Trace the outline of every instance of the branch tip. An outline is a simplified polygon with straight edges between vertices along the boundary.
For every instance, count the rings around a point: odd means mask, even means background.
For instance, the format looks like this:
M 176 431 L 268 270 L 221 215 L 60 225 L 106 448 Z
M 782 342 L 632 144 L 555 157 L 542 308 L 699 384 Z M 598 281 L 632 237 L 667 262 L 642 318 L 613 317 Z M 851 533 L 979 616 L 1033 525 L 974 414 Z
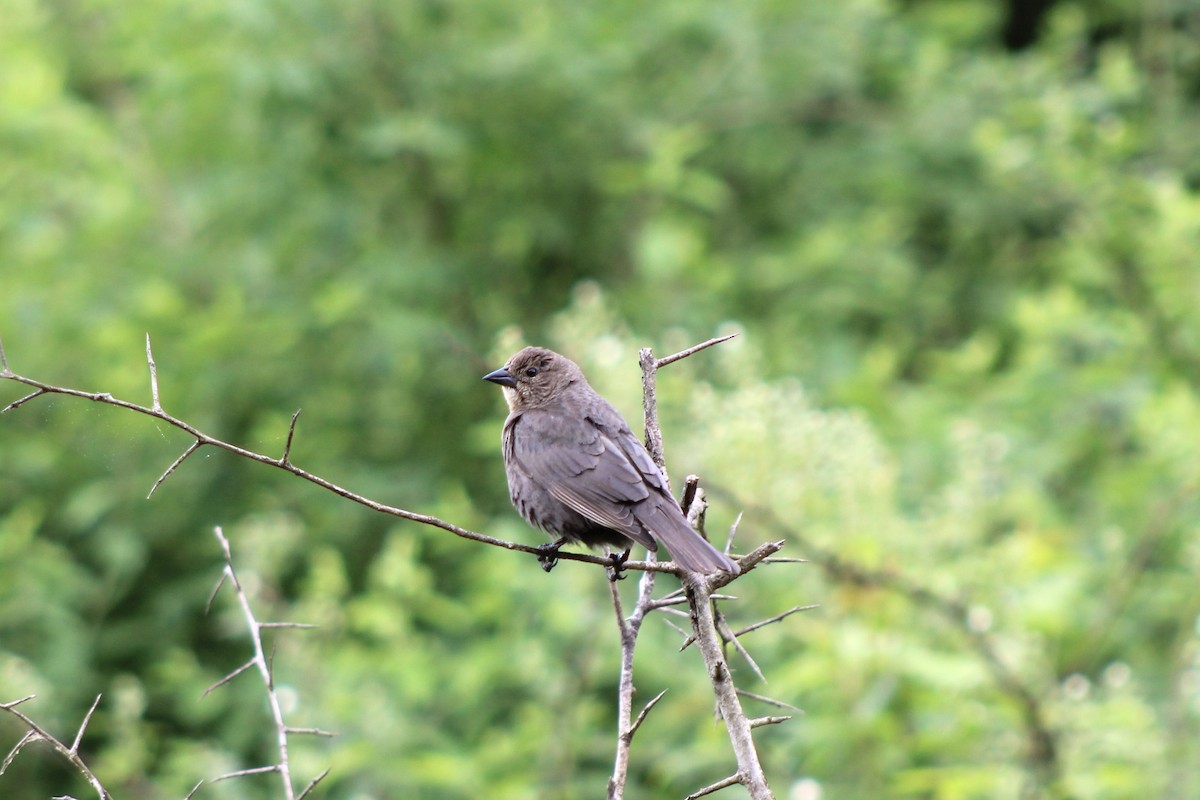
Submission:
M 71 753 L 77 753 L 85 731 L 102 698 L 102 694 L 98 694 L 89 710 L 86 714 L 78 730 L 75 738 L 70 748 Z
M 701 343 L 669 356 L 656 360 L 655 367 L 657 369 L 688 357 L 700 351 L 725 342 L 734 338 L 739 334 L 735 333 L 720 337 L 713 338 Z
M 224 583 L 227 577 L 226 573 L 223 571 L 221 575 L 209 596 L 205 606 L 205 615 L 207 616 L 211 610 L 211 606 Z
M 160 398 L 158 381 L 156 363 L 153 356 L 150 335 L 147 331 L 145 336 L 146 348 L 146 355 L 149 371 L 152 395 L 152 411 L 162 413 L 162 408 Z
M 23 748 L 28 744 L 38 740 L 41 738 L 34 730 L 27 730 L 23 736 L 13 748 L 9 752 L 5 758 L 0 764 L 0 775 L 4 774 Z
M 664 689 L 648 702 L 639 713 L 627 732 L 626 737 L 630 742 L 641 725 L 652 708 L 664 697 L 668 690 Z
M 335 732 L 329 731 L 317 728 L 302 728 L 286 727 L 285 732 L 289 734 L 305 735 L 309 735 L 326 738 L 333 738 L 339 735 Z
M 2 414 L 15 409 L 29 401 L 34 399 L 44 394 L 48 393 L 48 390 L 40 388 L 39 389 L 11 403 L 7 406 L 0 410 L 0 414 Z
M 196 439 L 167 469 L 156 481 L 147 495 L 147 499 L 150 499 L 157 490 L 170 475 L 194 452 L 201 447 L 203 443 L 200 439 Z
M 801 606 L 796 606 L 772 617 L 750 625 L 734 632 L 734 636 L 741 636 L 745 634 L 782 620 L 793 614 L 803 611 L 811 610 L 819 607 L 818 603 Z
M 212 779 L 210 782 L 214 783 L 230 779 L 254 775 L 276 773 L 280 769 L 279 765 L 269 765 L 269 766 L 250 768 L 227 773 Z
M 255 660 L 250 660 L 205 689 L 200 697 L 205 697 L 218 688 L 230 682 L 239 675 L 256 665 Z
M 740 688 L 736 690 L 739 695 L 782 708 L 787 708 L 802 714 L 805 713 L 802 709 L 791 704 L 762 695 L 747 691 Z
M 15 701 L 0 704 L 0 710 L 11 710 L 24 703 L 36 698 L 37 694 L 31 694 Z
M 745 783 L 745 780 L 740 772 L 702 788 L 687 796 L 684 800 L 699 800 L 699 798 L 712 794 L 721 789 L 740 783 Z
M 312 779 L 309 783 L 297 796 L 296 800 L 302 800 L 330 773 L 330 769 L 327 768 Z
M 291 419 L 283 453 L 279 463 L 282 467 L 290 464 L 290 455 L 296 427 L 298 419 L 302 409 L 297 409 Z
M 737 516 L 731 525 L 725 547 L 723 551 L 727 554 L 731 551 L 733 544 L 743 518 L 743 512 L 739 512 Z
M 769 716 L 752 719 L 749 723 L 752 729 L 782 723 L 791 720 L 793 716 L 788 715 L 784 716 Z

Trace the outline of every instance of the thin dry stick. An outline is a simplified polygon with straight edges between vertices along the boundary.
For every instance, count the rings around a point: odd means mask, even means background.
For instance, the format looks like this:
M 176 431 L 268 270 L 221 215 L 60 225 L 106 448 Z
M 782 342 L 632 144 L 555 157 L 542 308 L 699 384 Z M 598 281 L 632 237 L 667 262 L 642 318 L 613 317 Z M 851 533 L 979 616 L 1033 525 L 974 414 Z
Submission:
M 609 584 L 621 642 L 621 660 L 618 688 L 618 731 L 613 770 L 607 789 L 608 800 L 623 800 L 633 738 L 649 711 L 662 697 L 662 692 L 643 708 L 635 720 L 633 716 L 633 703 L 635 691 L 633 672 L 635 651 L 639 632 L 646 616 L 653 609 L 654 572 L 645 572 L 639 582 L 639 590 L 633 613 L 627 619 L 624 614 L 617 582 L 613 581 Z M 657 442 L 657 449 L 651 449 L 651 456 L 662 469 L 662 439 L 658 427 L 654 395 L 654 373 L 658 367 L 649 349 L 641 350 L 639 358 L 643 373 L 644 408 L 647 442 Z
M 653 600 L 654 574 L 646 571 L 640 581 L 638 597 L 632 614 L 626 619 L 616 582 L 609 583 L 620 636 L 622 654 L 618 698 L 618 734 L 613 773 L 608 784 L 608 800 L 621 800 L 624 794 L 633 737 L 649 712 L 665 694 L 665 690 L 652 699 L 634 719 L 633 714 L 634 683 L 633 676 L 634 654 L 639 633 L 647 613 L 686 599 L 670 597 L 660 601 Z M 647 447 L 652 458 L 666 476 L 662 436 L 658 421 L 655 386 L 657 369 L 732 337 L 709 341 L 664 359 L 656 359 L 649 348 L 640 350 L 639 361 L 643 374 L 643 405 Z M 699 480 L 696 476 L 687 476 L 681 507 L 686 515 L 696 498 Z
M 798 612 L 812 610 L 819 607 L 818 603 L 809 605 L 797 606 L 767 619 L 752 624 L 733 632 L 734 636 L 738 637 L 774 623 L 779 622 L 791 615 Z M 768 559 L 773 564 L 778 559 Z
M 714 793 L 719 790 L 742 782 L 740 774 L 734 774 L 707 786 L 687 796 L 684 800 L 696 800 Z
M 768 681 L 757 663 L 729 626 L 722 613 L 717 609 L 714 613 L 720 635 L 725 642 L 732 644 L 754 673 L 764 684 Z
M 156 364 L 147 335 L 147 357 L 153 405 L 149 408 L 99 392 L 88 392 L 49 384 L 12 373 L 0 342 L 0 377 L 36 389 L 1 410 L 3 414 L 45 394 L 61 394 L 112 405 L 159 419 L 193 437 L 193 443 L 162 474 L 151 489 L 151 494 L 198 449 L 206 444 L 288 472 L 375 511 L 446 530 L 458 536 L 494 546 L 540 555 L 541 549 L 499 539 L 461 527 L 429 515 L 419 514 L 373 501 L 295 466 L 290 457 L 299 411 L 292 416 L 282 457 L 274 458 L 245 449 L 213 437 L 163 410 L 159 392 Z M 754 799 L 771 797 L 755 753 L 749 723 L 740 710 L 719 643 L 715 645 L 720 666 L 716 669 L 708 646 L 719 639 L 712 613 L 713 591 L 739 576 L 720 574 L 689 582 L 687 596 L 696 633 L 704 626 L 702 648 L 740 766 L 737 775 L 701 790 L 696 797 L 737 782 L 746 783 Z M 621 720 L 617 761 L 609 791 L 623 792 L 629 742 L 660 694 L 632 720 L 632 654 L 637 632 L 646 613 L 654 608 L 651 596 L 654 572 L 670 572 L 686 578 L 688 574 L 673 564 L 650 560 L 625 562 L 623 569 L 645 571 L 636 611 L 637 627 L 631 629 L 623 617 L 618 596 L 614 593 L 614 603 L 624 639 L 627 631 L 633 631 L 628 649 L 628 684 L 622 679 Z M 295 800 L 287 762 L 287 727 L 283 722 L 269 662 L 262 650 L 260 631 L 265 625 L 255 621 L 232 567 L 228 543 L 218 528 L 217 535 L 226 554 L 227 568 L 221 579 L 233 582 L 254 637 L 255 658 L 210 688 L 216 688 L 252 666 L 257 666 L 267 688 L 279 737 L 281 764 L 240 771 L 216 779 L 279 771 L 284 779 L 287 800 Z M 655 370 L 733 337 L 729 336 L 714 339 L 662 359 L 655 359 L 649 349 L 641 351 L 648 448 L 656 463 L 663 465 L 663 445 L 657 417 L 654 382 Z M 742 576 L 782 548 L 783 541 L 765 543 L 739 561 Z M 563 552 L 561 558 L 609 566 L 612 560 L 586 554 Z M 299 796 L 303 797 L 324 777 L 324 773 L 313 780 Z M 623 740 L 625 756 L 620 754 Z
M 0 768 L 0 775 L 9 767 L 19 751 L 26 745 L 38 740 L 45 741 L 71 763 L 74 768 L 83 776 L 96 792 L 100 800 L 112 800 L 112 795 L 107 791 L 98 778 L 78 754 L 78 749 L 87 726 L 100 701 L 99 695 L 85 716 L 76 734 L 73 744 L 69 746 L 52 735 L 32 719 L 17 708 L 21 704 L 35 698 L 31 695 L 16 701 L 0 704 L 0 711 L 4 711 L 17 718 L 24 724 L 28 731 L 8 755 Z M 4 362 L 0 352 L 0 363 Z
M 146 353 L 150 376 L 152 395 L 152 410 L 158 412 L 162 411 L 160 399 L 157 370 L 157 366 L 152 353 L 150 337 L 148 333 L 146 335 Z
M 312 779 L 306 786 L 297 796 L 297 800 L 302 800 L 330 773 L 330 769 L 327 768 Z
M 639 582 L 638 598 L 633 612 L 628 618 L 624 617 L 617 581 L 609 581 L 621 642 L 621 661 L 618 688 L 618 733 L 613 772 L 608 784 L 607 794 L 608 800 L 620 800 L 624 797 L 631 747 L 634 736 L 651 708 L 659 701 L 665 692 L 660 693 L 644 707 L 635 720 L 633 716 L 633 702 L 635 691 L 633 676 L 634 656 L 638 636 L 646 614 L 650 612 L 655 573 L 646 571 Z
M 194 440 L 185 450 L 159 477 L 150 490 L 150 496 L 195 452 L 203 446 L 211 446 L 253 461 L 280 469 L 301 478 L 371 510 L 444 530 L 460 537 L 509 550 L 529 553 L 535 556 L 544 555 L 538 547 L 503 540 L 450 523 L 434 516 L 413 512 L 369 499 L 297 466 L 291 460 L 291 448 L 299 412 L 292 416 L 282 457 L 278 458 L 248 450 L 203 432 L 191 424 L 163 410 L 158 391 L 157 368 L 147 336 L 147 363 L 150 374 L 152 400 L 154 404 L 149 407 L 117 398 L 106 392 L 90 392 L 51 384 L 14 373 L 9 367 L 6 355 L 0 341 L 0 377 L 35 389 L 0 410 L 0 414 L 14 410 L 43 395 L 56 394 L 79 398 L 117 407 L 155 418 L 188 434 Z M 624 562 L 622 569 L 628 571 L 649 571 L 681 574 L 681 569 L 671 562 L 637 561 Z M 560 559 L 611 566 L 611 558 L 586 553 L 563 551 L 556 556 Z
M 702 350 L 725 342 L 735 338 L 738 334 L 735 333 L 720 337 L 713 338 L 674 354 L 657 360 L 655 365 L 657 369 L 688 357 Z
M 775 553 L 782 545 L 781 541 L 761 547 L 740 562 L 740 575 L 719 574 L 712 576 L 684 573 L 683 580 L 694 632 L 697 637 L 722 718 L 727 728 L 739 769 L 735 775 L 704 788 L 692 796 L 700 797 L 735 783 L 743 783 L 754 800 L 774 800 L 761 766 L 751 733 L 752 725 L 743 712 L 724 654 L 713 606 L 712 596 L 715 590 L 745 574 L 764 558 Z M 663 441 L 657 415 L 656 390 L 656 370 L 662 366 L 672 363 L 732 337 L 725 337 L 712 340 L 663 359 L 655 359 L 650 349 L 642 349 L 639 360 L 643 371 L 643 402 L 645 415 L 647 448 L 660 468 L 664 464 Z M 688 479 L 684 495 L 690 500 L 698 497 L 697 481 Z M 694 509 L 688 508 L 689 520 Z
M 222 548 L 226 563 L 222 575 L 222 585 L 227 583 L 233 587 L 246 624 L 250 632 L 254 651 L 252 659 L 206 690 L 205 694 L 230 681 L 238 675 L 252 667 L 257 669 L 263 681 L 276 733 L 276 744 L 279 754 L 278 764 L 230 772 L 212 780 L 215 782 L 237 777 L 275 772 L 279 774 L 283 787 L 285 800 L 296 800 L 309 792 L 328 772 L 323 773 L 313 780 L 298 796 L 292 782 L 289 754 L 289 734 L 334 735 L 318 729 L 293 728 L 286 724 L 274 679 L 271 661 L 264 648 L 261 633 L 264 628 L 310 628 L 314 626 L 295 623 L 259 622 L 254 614 L 242 585 L 234 568 L 230 544 L 219 526 L 213 530 Z
M 750 720 L 750 724 L 751 728 L 756 728 L 786 722 L 792 719 L 792 716 L 788 715 L 784 716 L 769 716 L 757 718 Z
M 707 667 L 721 717 L 726 727 L 738 765 L 737 781 L 745 786 L 752 800 L 775 800 L 764 774 L 753 739 L 751 722 L 744 714 L 723 650 L 721 638 L 718 634 L 710 597 L 714 581 L 703 575 L 689 574 L 685 579 L 693 617 L 693 629 L 697 637 L 697 643 Z
M 759 694 L 747 691 L 739 688 L 737 691 L 739 696 L 749 698 L 781 708 L 785 708 L 793 710 L 799 713 L 803 713 L 802 709 L 788 703 Z

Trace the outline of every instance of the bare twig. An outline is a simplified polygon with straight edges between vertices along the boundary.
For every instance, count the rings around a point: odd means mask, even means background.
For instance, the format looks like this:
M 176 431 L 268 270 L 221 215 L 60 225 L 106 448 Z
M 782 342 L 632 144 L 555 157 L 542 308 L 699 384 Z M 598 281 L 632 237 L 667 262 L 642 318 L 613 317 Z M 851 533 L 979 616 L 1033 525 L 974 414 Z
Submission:
M 791 704 L 759 694 L 747 691 L 739 688 L 736 692 L 741 696 L 781 708 L 785 708 L 793 710 L 799 713 L 804 713 L 803 710 Z
M 734 783 L 744 783 L 753 800 L 774 800 L 761 767 L 751 734 L 751 727 L 742 710 L 722 649 L 712 597 L 714 591 L 746 573 L 763 558 L 773 554 L 783 545 L 779 542 L 760 548 L 738 562 L 741 570 L 738 576 L 719 573 L 713 576 L 684 573 L 682 577 L 688 602 L 694 635 L 697 637 L 722 718 L 727 728 L 739 768 L 737 774 L 702 790 L 693 796 L 699 797 Z M 664 465 L 664 446 L 658 422 L 656 396 L 656 373 L 659 368 L 733 337 L 725 337 L 711 340 L 663 359 L 656 359 L 649 347 L 640 351 L 639 360 L 643 373 L 643 403 L 645 416 L 647 449 L 661 469 Z M 689 478 L 685 483 L 684 499 L 689 520 L 702 533 L 705 504 L 697 479 Z M 644 615 L 654 603 L 644 595 L 638 609 Z M 614 783 L 610 782 L 610 800 L 621 795 L 613 793 Z M 750 664 L 755 664 L 743 650 Z M 667 602 L 656 607 L 667 608 Z
M 297 796 L 297 800 L 303 800 L 331 771 L 327 768 L 312 779 L 309 783 Z
M 723 615 L 719 610 L 714 610 L 714 617 L 717 623 L 719 633 L 724 641 L 732 644 L 758 678 L 765 684 L 767 681 L 761 669 L 745 647 L 741 644 L 736 635 L 729 627 Z
M 222 572 L 218 579 L 205 604 L 204 610 L 205 616 L 209 613 L 212 605 L 221 589 L 224 585 L 227 576 Z
M 146 341 L 146 354 L 150 376 L 152 397 L 152 410 L 156 412 L 162 412 L 162 408 L 160 398 L 156 364 L 152 353 L 150 336 L 148 332 L 145 337 Z
M 234 568 L 230 545 L 221 528 L 216 526 L 214 533 L 220 544 L 225 558 L 224 579 L 233 588 L 250 634 L 254 652 L 252 659 L 207 689 L 205 695 L 253 667 L 257 669 L 265 687 L 268 703 L 276 734 L 276 744 L 279 754 L 279 761 L 274 765 L 249 769 L 225 774 L 213 780 L 218 781 L 236 777 L 274 772 L 279 774 L 283 787 L 285 800 L 298 800 L 292 781 L 289 754 L 289 734 L 305 734 L 325 736 L 334 735 L 319 729 L 293 728 L 286 724 L 273 673 L 272 658 L 268 656 L 263 645 L 262 632 L 264 628 L 290 628 L 313 627 L 292 623 L 260 623 L 254 614 L 244 589 Z M 321 774 L 299 796 L 307 793 L 325 774 Z
M 275 773 L 280 771 L 278 765 L 269 765 L 261 767 L 243 769 L 223 774 L 209 780 L 210 784 L 226 780 L 254 775 Z
M 0 413 L 11 411 L 43 395 L 56 394 L 83 399 L 124 409 L 155 418 L 189 435 L 194 441 L 164 472 L 152 487 L 149 494 L 153 495 L 171 474 L 199 447 L 207 445 L 226 451 L 247 459 L 282 470 L 374 511 L 443 530 L 462 538 L 505 549 L 540 556 L 545 554 L 538 547 L 504 540 L 464 528 L 431 515 L 421 514 L 372 500 L 295 465 L 291 460 L 291 447 L 294 438 L 297 416 L 293 415 L 283 455 L 276 458 L 232 444 L 202 431 L 190 423 L 163 410 L 160 403 L 149 407 L 117 398 L 106 392 L 92 392 L 55 385 L 14 373 L 8 366 L 6 355 L 0 377 L 33 388 L 32 392 L 9 404 Z M 630 560 L 621 566 L 624 571 L 649 571 L 682 574 L 682 570 L 672 562 Z M 611 566 L 610 558 L 587 553 L 560 551 L 557 559 Z M 147 347 L 148 366 L 152 375 L 152 404 L 157 384 L 156 366 Z
M 709 347 L 731 340 L 737 336 L 737 333 L 719 337 L 713 338 L 674 354 L 657 360 L 654 365 L 656 369 L 666 366 L 677 361 L 681 360 Z
M 49 390 L 39 389 L 38 390 L 26 395 L 11 403 L 3 409 L 0 409 L 0 414 L 13 410 L 34 399 L 44 394 L 49 393 Z M 8 375 L 0 376 L 9 379 L 15 380 L 16 376 Z
M 319 737 L 330 738 L 336 737 L 338 733 L 316 728 L 299 728 L 289 727 L 286 729 L 289 734 L 306 735 L 311 735 Z
M 782 723 L 791 720 L 792 716 L 769 716 L 752 719 L 749 724 L 751 728 L 755 728 Z
M 72 765 L 88 782 L 101 800 L 112 800 L 112 796 L 91 769 L 78 754 L 78 748 L 84 731 L 99 701 L 99 697 L 83 720 L 73 745 L 69 746 L 52 735 L 27 715 L 16 707 L 34 697 L 31 695 L 16 701 L 0 704 L 0 711 L 4 711 L 20 720 L 24 724 L 28 731 L 18 744 L 7 756 L 0 771 L 6 770 L 18 753 L 25 745 L 39 740 L 47 742 L 51 747 L 69 761 Z
M 735 774 L 707 786 L 687 796 L 684 800 L 697 800 L 702 797 L 712 794 L 721 789 L 744 782 L 741 774 Z
M 664 689 L 646 704 L 631 725 L 629 731 L 631 740 L 632 737 L 640 727 L 642 723 L 652 708 L 664 697 L 668 690 Z
M 688 600 L 673 593 L 659 601 L 653 600 L 654 574 L 646 571 L 639 584 L 639 592 L 633 612 L 626 619 L 616 583 L 609 583 L 621 642 L 621 662 L 618 699 L 618 734 L 613 773 L 608 784 L 608 800 L 621 800 L 624 796 L 631 747 L 634 736 L 649 712 L 665 694 L 665 690 L 649 701 L 634 720 L 633 715 L 633 661 L 638 636 L 646 615 L 656 609 L 676 611 L 668 606 Z M 665 359 L 656 359 L 649 348 L 640 350 L 639 361 L 643 375 L 643 405 L 647 450 L 666 478 L 662 436 L 658 421 L 656 398 L 656 371 L 663 366 L 719 342 L 713 340 Z M 703 499 L 698 493 L 699 477 L 689 476 L 685 481 L 681 508 L 686 515 L 702 513 Z
M 730 552 L 741 522 L 743 517 L 743 512 L 739 512 L 733 523 L 732 522 L 724 550 L 726 553 Z
M 150 499 L 167 478 L 191 455 L 202 446 L 203 442 L 197 438 L 162 474 L 155 482 L 147 495 L 147 499 Z
M 281 464 L 290 464 L 290 455 L 298 418 L 301 412 L 301 408 L 296 410 L 291 419 L 283 453 L 281 460 Z
M 227 684 L 239 675 L 256 666 L 256 663 L 253 659 L 246 662 L 226 675 L 222 678 L 205 689 L 202 693 L 202 697 L 206 696 L 216 689 Z
M 814 609 L 819 607 L 816 603 L 802 606 L 796 606 L 788 610 L 769 618 L 742 628 L 734 632 L 734 636 L 738 637 L 766 626 L 780 621 L 795 613 Z
M 101 700 L 102 695 L 98 694 L 89 710 L 83 719 L 71 746 L 71 752 L 76 753 L 79 747 L 86 729 Z
M 649 454 L 665 475 L 664 444 L 658 421 L 655 374 L 658 366 L 650 348 L 643 348 L 639 353 L 639 361 L 643 374 L 643 402 L 646 444 Z
M 749 722 L 743 711 L 722 647 L 715 620 L 710 597 L 716 576 L 711 577 L 690 573 L 685 579 L 693 616 L 693 630 L 697 638 L 697 643 L 706 665 L 721 717 L 726 727 L 739 768 L 737 780 L 745 786 L 752 800 L 773 800 L 774 796 L 765 777 L 753 739 Z
M 677 613 L 671 605 L 687 601 L 693 626 L 739 766 L 737 773 L 692 795 L 697 798 L 738 782 L 746 786 L 753 800 L 772 798 L 751 737 L 751 729 L 776 718 L 747 719 L 741 708 L 721 646 L 721 633 L 741 649 L 729 627 L 716 619 L 713 600 L 730 597 L 716 591 L 775 555 L 784 542 L 766 542 L 739 560 L 740 574 L 691 575 L 671 562 L 657 562 L 652 555 L 644 561 L 626 561 L 622 569 L 643 571 L 634 612 L 626 619 L 615 583 L 612 596 L 622 643 L 622 666 L 618 704 L 619 730 L 613 776 L 609 784 L 609 798 L 623 798 L 632 739 L 648 714 L 664 695 L 660 692 L 633 718 L 633 655 L 638 633 L 647 613 L 656 609 Z M 7 412 L 45 394 L 62 394 L 122 408 L 160 420 L 188 434 L 194 441 L 163 473 L 150 490 L 151 495 L 200 447 L 208 445 L 285 471 L 372 510 L 433 527 L 473 541 L 541 556 L 541 548 L 510 542 L 463 528 L 435 517 L 376 502 L 296 466 L 290 459 L 299 413 L 292 415 L 282 456 L 275 459 L 216 438 L 162 409 L 156 365 L 147 335 L 146 354 L 151 380 L 152 405 L 148 407 L 101 392 L 90 392 L 52 385 L 13 373 L 0 346 L 0 377 L 28 386 L 35 390 L 3 409 Z M 260 631 L 268 627 L 307 627 L 292 623 L 259 623 L 234 570 L 228 541 L 218 527 L 216 533 L 227 563 L 213 596 L 227 580 L 233 587 L 252 635 L 255 657 L 208 689 L 213 690 L 253 667 L 257 669 L 265 685 L 276 730 L 280 763 L 228 773 L 213 781 L 258 774 L 280 773 L 287 800 L 303 798 L 328 772 L 315 777 L 298 796 L 293 788 L 288 757 L 288 734 L 329 735 L 318 729 L 291 729 L 284 722 L 269 657 L 264 650 Z M 662 435 L 658 422 L 655 392 L 656 370 L 733 337 L 716 338 L 662 359 L 656 359 L 648 348 L 641 351 L 647 443 L 652 458 L 661 468 L 664 462 Z M 670 572 L 684 579 L 686 593 L 681 599 L 671 595 L 657 602 L 652 597 L 656 572 Z M 685 487 L 684 507 L 701 521 L 705 504 L 698 480 L 690 477 Z M 610 566 L 610 558 L 564 551 L 559 558 Z M 730 544 L 737 530 L 737 521 L 730 529 Z M 79 737 L 88 723 L 85 717 Z M 30 728 L 40 738 L 42 731 Z
M 24 735 L 10 751 L 0 765 L 0 775 L 3 775 L 26 744 L 39 740 L 40 738 L 37 734 L 32 731 L 27 731 Z
M 646 615 L 651 609 L 655 576 L 654 572 L 645 572 L 639 582 L 638 597 L 633 612 L 628 618 L 624 617 L 617 581 L 609 582 L 621 643 L 621 661 L 618 686 L 618 732 L 613 771 L 608 784 L 607 794 L 608 800 L 621 800 L 624 796 L 632 742 L 635 734 L 649 711 L 662 697 L 661 693 L 643 708 L 634 721 L 633 716 L 633 699 L 635 691 L 633 672 L 634 658 L 638 635 Z

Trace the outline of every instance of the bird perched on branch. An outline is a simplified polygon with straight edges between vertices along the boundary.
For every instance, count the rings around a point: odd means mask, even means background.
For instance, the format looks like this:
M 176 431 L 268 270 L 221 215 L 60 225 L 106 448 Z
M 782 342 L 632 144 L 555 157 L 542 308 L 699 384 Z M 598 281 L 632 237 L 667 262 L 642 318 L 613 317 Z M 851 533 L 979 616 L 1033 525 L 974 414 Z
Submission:
M 670 492 L 663 474 L 618 411 L 591 388 L 579 367 L 566 357 L 541 347 L 527 347 L 511 357 L 505 366 L 482 377 L 501 386 L 510 410 L 503 431 L 503 454 L 512 503 L 530 524 L 558 538 L 547 546 L 541 562 L 549 570 L 561 545 L 578 542 L 590 546 L 613 545 L 625 553 L 613 559 L 617 570 L 634 542 L 654 551 L 663 543 L 680 566 L 692 572 L 710 573 L 720 571 L 735 574 L 740 570 L 732 559 L 715 548 L 690 526 Z

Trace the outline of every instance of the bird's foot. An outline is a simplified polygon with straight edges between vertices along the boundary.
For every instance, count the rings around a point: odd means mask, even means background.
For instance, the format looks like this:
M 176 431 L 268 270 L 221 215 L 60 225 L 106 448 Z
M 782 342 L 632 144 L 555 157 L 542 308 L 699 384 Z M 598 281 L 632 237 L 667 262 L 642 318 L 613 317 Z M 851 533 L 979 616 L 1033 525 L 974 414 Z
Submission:
M 563 545 L 567 543 L 566 538 L 561 538 L 555 541 L 541 545 L 536 548 L 538 552 L 537 559 L 542 568 L 546 572 L 550 572 L 558 563 L 558 555 Z
M 623 566 L 629 559 L 631 548 L 626 548 L 622 553 L 613 552 L 609 554 L 611 565 L 606 568 L 610 582 L 615 582 L 619 580 L 624 580 L 626 576 L 622 570 Z

